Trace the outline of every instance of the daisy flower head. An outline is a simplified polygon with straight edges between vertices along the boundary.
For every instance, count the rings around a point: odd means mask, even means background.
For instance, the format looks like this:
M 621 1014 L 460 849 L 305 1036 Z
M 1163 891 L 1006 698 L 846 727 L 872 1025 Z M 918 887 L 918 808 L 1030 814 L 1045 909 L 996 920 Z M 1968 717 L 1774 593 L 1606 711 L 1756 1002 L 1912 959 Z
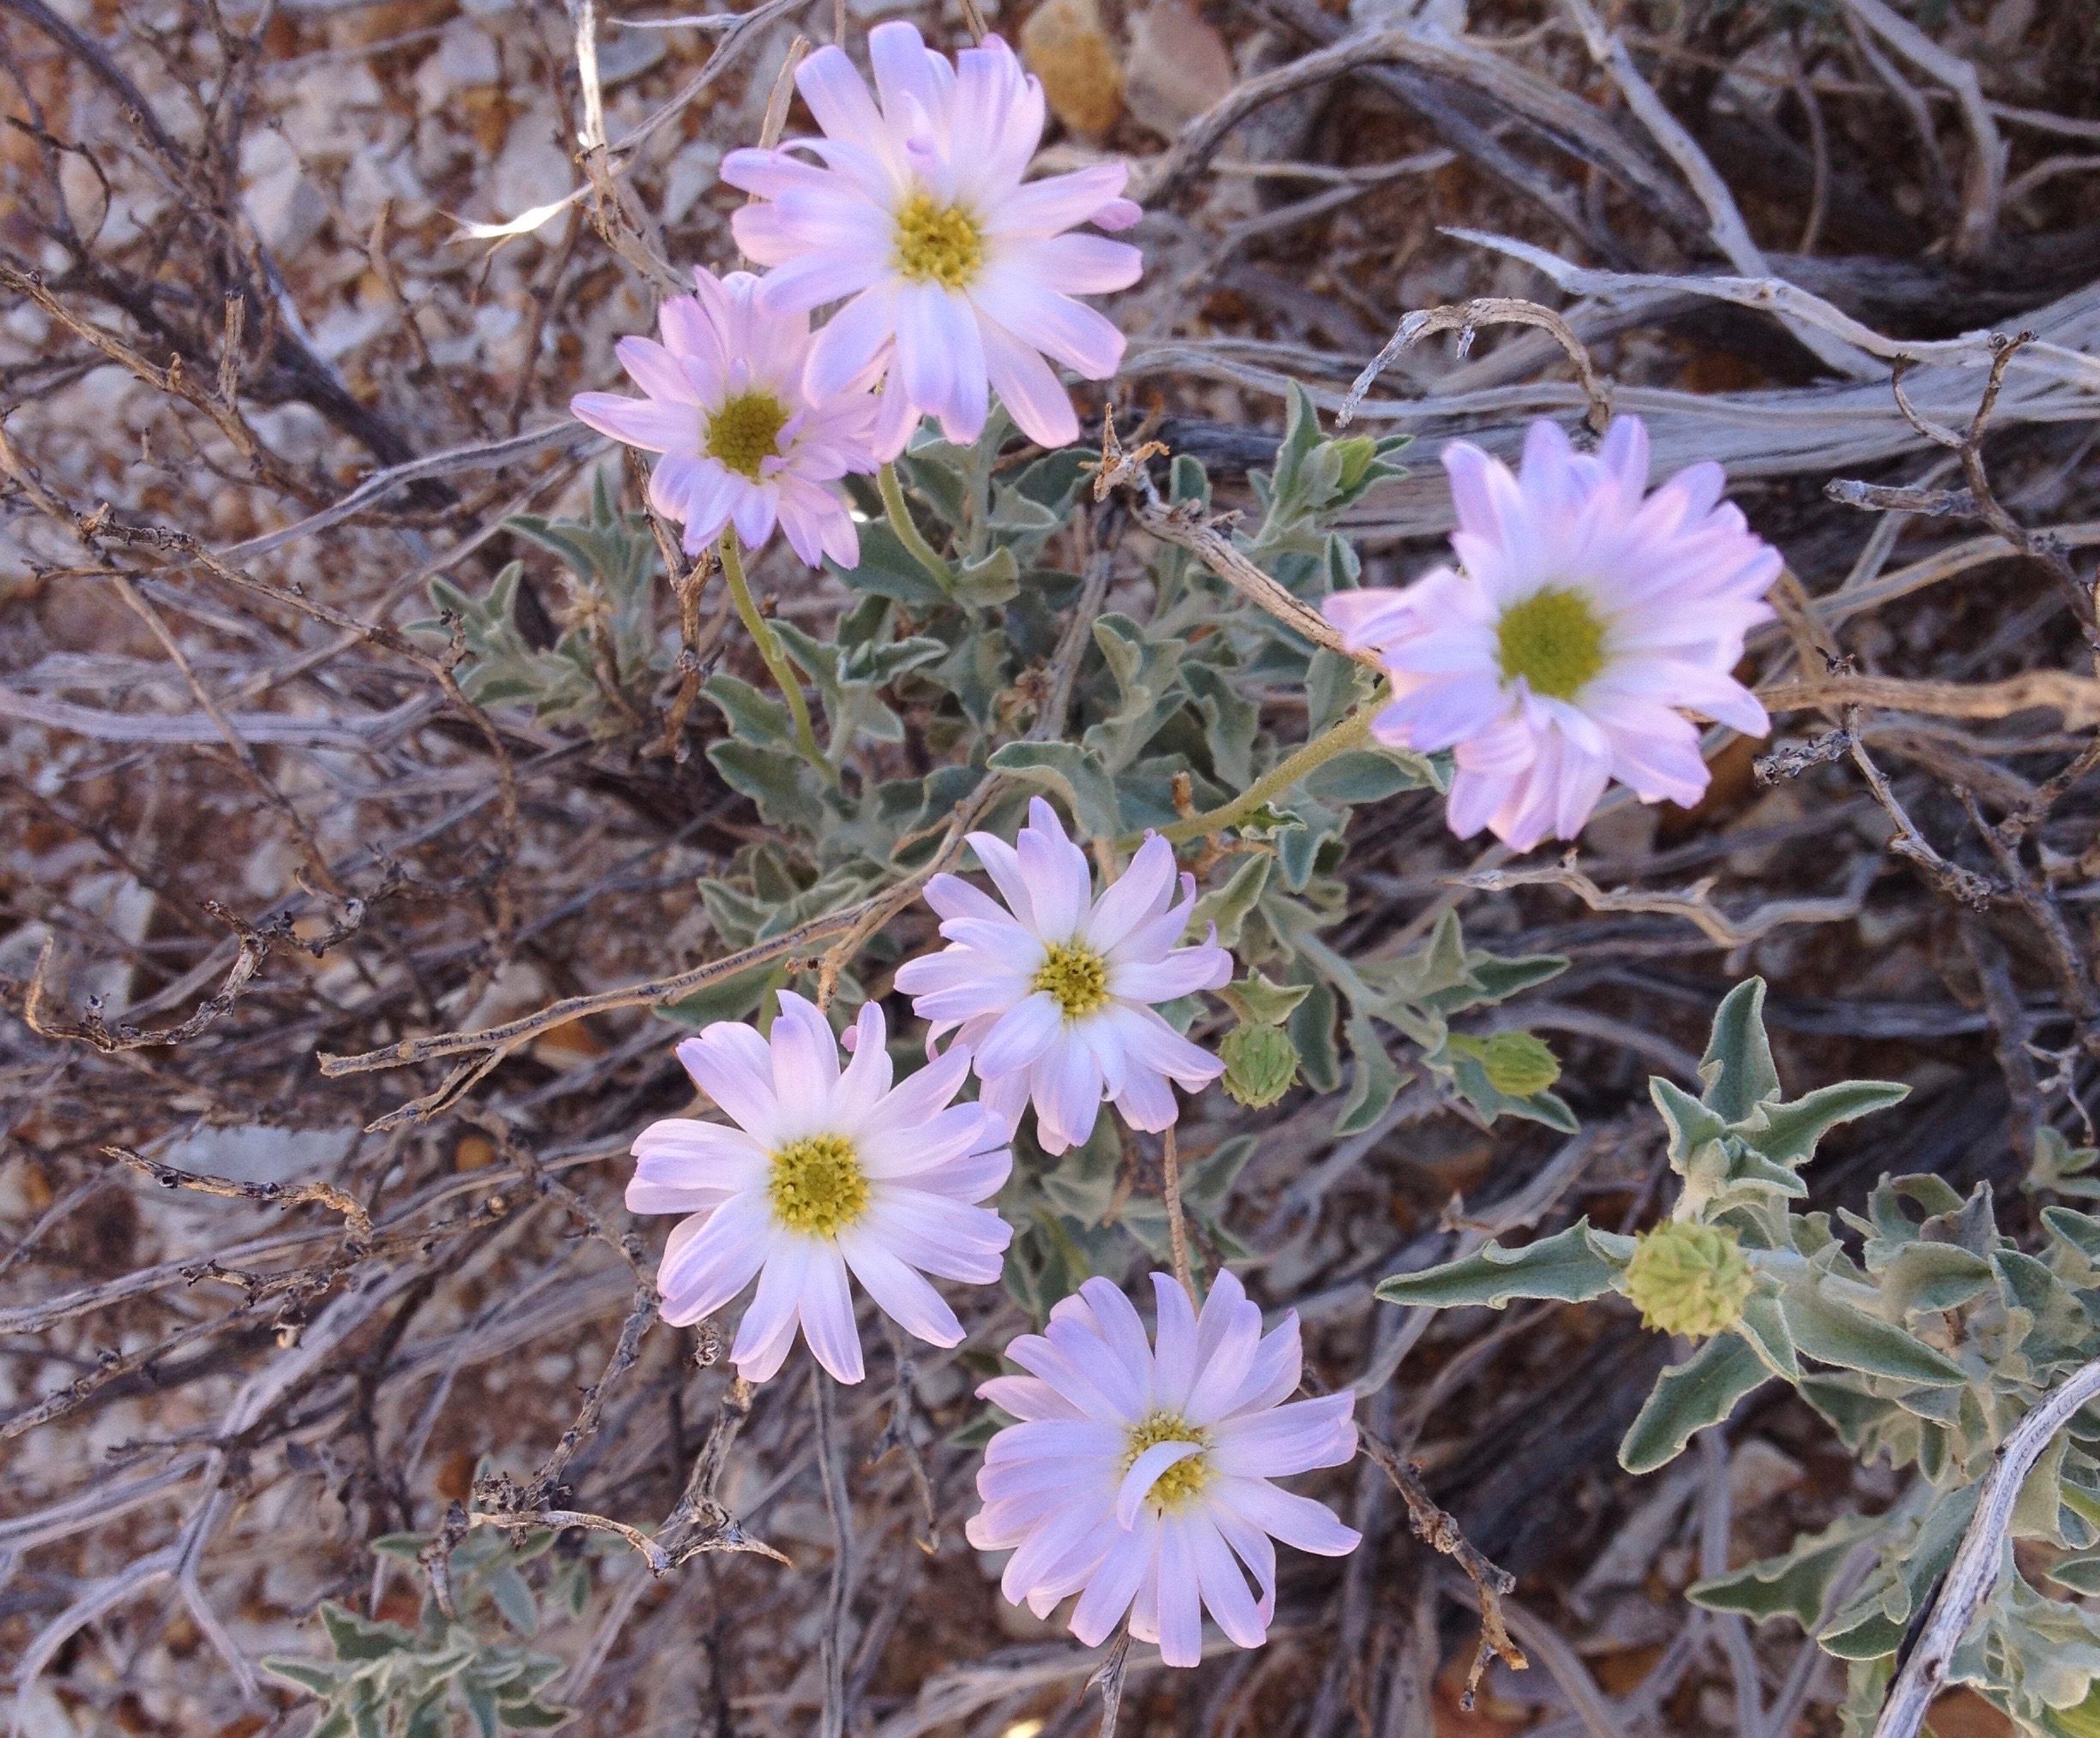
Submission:
M 914 25 L 891 21 L 869 33 L 873 93 L 842 48 L 824 46 L 801 63 L 796 84 L 825 136 L 728 154 L 721 178 L 756 196 L 732 220 L 739 246 L 770 270 L 759 293 L 765 305 L 786 316 L 846 301 L 815 338 L 806 374 L 812 394 L 824 397 L 888 363 L 883 456 L 894 457 L 922 414 L 937 415 L 949 441 L 974 442 L 987 423 L 988 390 L 996 390 L 1016 423 L 1031 439 L 1054 448 L 1076 440 L 1078 424 L 1051 361 L 1090 380 L 1113 377 L 1124 353 L 1124 337 L 1106 317 L 1071 299 L 1128 287 L 1142 269 L 1137 248 L 1071 230 L 1086 221 L 1110 230 L 1129 227 L 1141 214 L 1122 194 L 1128 166 L 1108 163 L 1023 184 L 1046 122 L 1043 88 L 997 36 L 950 59 L 927 49 Z
M 962 1325 L 925 1276 L 982 1284 L 998 1280 L 1011 1229 L 981 1203 L 999 1192 L 1012 1168 L 1005 1126 L 979 1105 L 952 1103 L 968 1073 L 969 1056 L 956 1049 L 895 1085 L 881 1008 L 871 1002 L 860 1011 L 847 1066 L 824 1016 L 806 998 L 781 990 L 769 1039 L 744 1023 L 717 1022 L 678 1046 L 679 1059 L 734 1126 L 677 1118 L 655 1122 L 633 1143 L 637 1168 L 625 1193 L 631 1213 L 685 1215 L 671 1231 L 657 1278 L 663 1320 L 684 1326 L 722 1308 L 756 1276 L 758 1283 L 729 1356 L 745 1379 L 763 1382 L 779 1371 L 800 1328 L 818 1362 L 841 1383 L 859 1382 L 864 1373 L 848 1274 L 896 1323 L 920 1339 L 946 1348 L 962 1340 Z
M 1780 556 L 1751 531 L 1740 510 L 1721 498 L 1725 477 L 1717 464 L 1695 463 L 1648 494 L 1649 440 L 1638 418 L 1620 416 L 1594 455 L 1576 454 L 1562 430 L 1543 419 L 1530 425 L 1519 476 L 1475 446 L 1454 441 L 1443 450 L 1458 523 L 1451 540 L 1460 565 L 1436 569 L 1408 588 L 1335 593 L 1323 606 L 1351 650 L 1373 649 L 1391 679 L 1393 697 L 1371 725 L 1379 740 L 1421 751 L 1456 750 L 1448 823 L 1462 838 L 1487 828 L 1514 850 L 1527 850 L 1548 835 L 1573 839 L 1614 777 L 1645 800 L 1695 804 L 1710 780 L 1690 710 L 1758 738 L 1770 730 L 1765 709 L 1732 675 L 1749 629 L 1773 616 L 1764 598 L 1781 570 Z
M 1012 846 L 988 833 L 971 833 L 968 840 L 1004 900 L 1003 904 L 952 874 L 934 876 L 925 890 L 949 946 L 905 963 L 896 975 L 896 987 L 913 996 L 914 1013 L 934 1023 L 932 1038 L 959 1027 L 958 1043 L 971 1050 L 983 1101 L 1012 1130 L 1032 1100 L 1041 1146 L 1053 1156 L 1089 1139 L 1105 1097 L 1134 1128 L 1164 1131 L 1179 1116 L 1172 1083 L 1194 1092 L 1222 1074 L 1223 1064 L 1175 1031 L 1153 1005 L 1228 982 L 1232 956 L 1216 942 L 1215 925 L 1202 944 L 1178 946 L 1196 903 L 1194 877 L 1177 873 L 1172 845 L 1150 834 L 1125 872 L 1094 898 L 1089 862 L 1043 799 L 1030 802 L 1029 820 Z
M 1276 1598 L 1274 1540 L 1324 1556 L 1347 1555 L 1361 1538 L 1319 1502 L 1278 1488 L 1271 1480 L 1349 1461 L 1356 1451 L 1353 1392 L 1291 1401 L 1300 1379 L 1300 1330 L 1294 1311 L 1264 1336 L 1261 1313 L 1231 1273 L 1222 1272 L 1198 1317 L 1185 1290 L 1167 1273 L 1152 1276 L 1158 1301 L 1156 1343 L 1149 1341 L 1137 1309 L 1109 1281 L 1095 1276 L 1054 1307 L 1043 1335 L 1017 1337 L 1005 1355 L 1029 1374 L 993 1379 L 978 1393 L 1020 1420 L 992 1438 L 976 1482 L 985 1506 L 966 1524 L 970 1543 L 982 1550 L 1013 1548 L 1001 1582 L 1005 1598 L 1045 1618 L 1064 1597 L 1078 1593 L 1069 1628 L 1083 1644 L 1099 1645 L 1129 1610 L 1133 1636 L 1158 1644 L 1167 1665 L 1196 1665 L 1204 1608 L 1234 1644 L 1251 1649 L 1264 1643 Z
M 644 397 L 588 391 L 571 399 L 570 412 L 587 425 L 629 445 L 661 455 L 649 485 L 651 504 L 667 518 L 683 522 L 685 552 L 697 555 L 732 527 L 745 546 L 755 550 L 769 539 L 777 523 L 798 556 L 814 568 L 828 556 L 845 568 L 859 564 L 858 534 L 838 482 L 848 472 L 871 474 L 880 465 L 871 446 L 878 408 L 870 377 L 812 396 L 805 389 L 805 366 L 812 344 L 806 316 L 771 311 L 757 297 L 757 278 L 739 271 L 721 279 L 696 268 L 694 296 L 667 299 L 659 312 L 662 341 L 628 335 L 616 347 L 624 367 Z

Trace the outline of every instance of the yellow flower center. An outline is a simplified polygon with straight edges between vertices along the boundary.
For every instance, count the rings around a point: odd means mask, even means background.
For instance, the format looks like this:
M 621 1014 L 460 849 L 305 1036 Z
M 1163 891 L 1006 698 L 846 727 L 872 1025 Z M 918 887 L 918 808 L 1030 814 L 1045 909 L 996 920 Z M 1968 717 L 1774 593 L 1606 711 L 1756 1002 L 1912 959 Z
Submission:
M 787 1228 L 816 1237 L 829 1237 L 856 1222 L 867 1209 L 870 1190 L 853 1144 L 842 1136 L 824 1133 L 792 1142 L 772 1154 L 768 1192 L 776 1221 Z
M 791 415 L 788 407 L 771 393 L 752 389 L 726 400 L 707 421 L 703 450 L 733 472 L 756 482 L 762 475 L 762 461 L 776 454 L 778 437 Z
M 913 281 L 935 281 L 951 290 L 963 289 L 976 277 L 983 261 L 983 236 L 975 219 L 960 205 L 939 206 L 926 193 L 917 194 L 896 214 L 895 267 L 901 275 Z
M 1044 962 L 1031 983 L 1034 990 L 1048 993 L 1058 1002 L 1067 1021 L 1080 1019 L 1098 1011 L 1109 1002 L 1107 967 L 1101 955 L 1074 942 L 1048 944 Z
M 1497 628 L 1500 673 L 1506 682 L 1523 677 L 1535 693 L 1556 699 L 1569 700 L 1604 668 L 1606 625 L 1584 592 L 1568 588 L 1547 587 L 1504 612 Z
M 1125 1475 L 1146 1450 L 1164 1442 L 1192 1442 L 1206 1450 L 1211 1442 L 1209 1433 L 1174 1414 L 1157 1410 L 1130 1427 L 1119 1469 Z M 1175 1463 L 1159 1476 L 1150 1488 L 1146 1500 L 1162 1513 L 1182 1506 L 1204 1489 L 1212 1476 L 1207 1453 L 1198 1452 Z

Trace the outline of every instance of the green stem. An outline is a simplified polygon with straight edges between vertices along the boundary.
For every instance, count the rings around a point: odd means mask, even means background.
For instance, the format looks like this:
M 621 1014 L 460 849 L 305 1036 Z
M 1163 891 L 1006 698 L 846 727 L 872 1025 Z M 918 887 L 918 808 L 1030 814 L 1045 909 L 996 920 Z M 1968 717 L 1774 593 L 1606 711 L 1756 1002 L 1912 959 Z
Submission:
M 1160 830 L 1161 836 L 1175 844 L 1216 835 L 1236 824 L 1324 764 L 1344 752 L 1361 745 L 1367 739 L 1372 719 L 1386 701 L 1383 693 L 1298 749 L 1227 803 L 1213 810 L 1180 820 Z
M 906 549 L 946 594 L 953 591 L 956 582 L 955 572 L 920 533 L 912 516 L 894 464 L 884 462 L 878 474 L 878 489 L 891 529 Z
M 806 758 L 831 783 L 836 783 L 837 774 L 818 744 L 800 686 L 777 635 L 759 612 L 745 576 L 738 539 L 733 528 L 725 528 L 718 547 L 724 576 L 739 614 L 787 703 L 792 717 L 798 747 Z

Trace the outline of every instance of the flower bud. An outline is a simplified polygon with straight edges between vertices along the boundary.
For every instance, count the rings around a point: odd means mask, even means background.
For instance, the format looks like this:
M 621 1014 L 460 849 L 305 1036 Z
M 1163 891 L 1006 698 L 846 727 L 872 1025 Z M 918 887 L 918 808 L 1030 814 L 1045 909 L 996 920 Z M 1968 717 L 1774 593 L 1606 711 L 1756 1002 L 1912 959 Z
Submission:
M 1373 438 L 1358 436 L 1342 438 L 1332 443 L 1332 449 L 1340 466 L 1339 482 L 1344 490 L 1353 489 L 1362 482 L 1377 455 L 1377 443 Z
M 1490 1086 L 1510 1097 L 1526 1097 L 1553 1087 L 1562 1071 L 1554 1052 L 1544 1041 L 1527 1031 L 1499 1032 L 1486 1040 L 1478 1057 Z
M 1223 1088 L 1234 1101 L 1248 1108 L 1262 1108 L 1274 1104 L 1283 1097 L 1295 1082 L 1300 1058 L 1290 1036 L 1280 1025 L 1260 1023 L 1242 1023 L 1228 1034 L 1220 1047 L 1220 1056 L 1226 1065 Z
M 1732 1228 L 1670 1221 L 1641 1234 L 1622 1279 L 1626 1294 L 1639 1310 L 1645 1327 L 1701 1340 L 1723 1331 L 1738 1320 L 1753 1284 L 1753 1273 Z

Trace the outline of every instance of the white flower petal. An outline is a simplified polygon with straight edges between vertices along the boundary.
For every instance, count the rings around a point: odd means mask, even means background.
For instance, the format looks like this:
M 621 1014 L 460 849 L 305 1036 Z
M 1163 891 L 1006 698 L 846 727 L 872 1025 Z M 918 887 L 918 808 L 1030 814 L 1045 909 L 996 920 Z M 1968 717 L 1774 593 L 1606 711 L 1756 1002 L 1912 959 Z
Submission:
M 1162 1527 L 1158 1555 L 1157 1638 L 1162 1660 L 1169 1666 L 1192 1667 L 1201 1663 L 1202 1625 L 1200 1595 L 1193 1554 L 1186 1529 L 1168 1524 Z
M 1278 1489 L 1261 1480 L 1234 1478 L 1219 1482 L 1218 1504 L 1282 1542 L 1316 1554 L 1335 1556 L 1349 1554 L 1361 1541 L 1361 1535 L 1340 1522 L 1329 1509 L 1316 1501 Z
M 1070 1619 L 1071 1632 L 1082 1644 L 1089 1647 L 1101 1645 L 1123 1618 L 1156 1555 L 1157 1524 L 1151 1516 L 1140 1516 L 1138 1526 L 1119 1536 L 1109 1548 L 1080 1597 Z
M 854 1276 L 881 1309 L 901 1326 L 918 1338 L 939 1347 L 954 1346 L 962 1341 L 964 1332 L 952 1309 L 917 1271 L 865 1232 L 842 1232 L 838 1246 Z
M 1185 1535 L 1204 1604 L 1228 1638 L 1242 1649 L 1261 1646 L 1266 1640 L 1267 1623 L 1247 1585 L 1245 1573 L 1215 1524 L 1204 1514 L 1170 1519 L 1168 1526 L 1177 1525 Z
M 1255 1478 L 1282 1476 L 1347 1462 L 1355 1453 L 1357 1436 L 1353 1419 L 1355 1395 L 1345 1390 L 1335 1395 L 1291 1402 L 1261 1412 L 1220 1421 L 1213 1427 L 1217 1445 L 1213 1462 L 1222 1473 Z
M 769 1053 L 753 1030 L 734 1023 L 718 1023 L 679 1044 L 677 1054 L 694 1081 L 721 1110 L 768 1150 L 775 1144 L 781 1111 L 773 1084 Z M 755 1041 L 760 1059 L 754 1060 L 751 1046 Z
M 864 1379 L 863 1358 L 844 1261 L 835 1244 L 814 1243 L 803 1276 L 798 1311 L 802 1330 L 818 1361 L 836 1381 L 851 1385 Z
M 1033 992 L 1004 1013 L 975 1052 L 975 1062 L 981 1077 L 990 1080 L 1033 1065 L 1062 1035 L 1065 1019 L 1058 1001 L 1046 991 Z
M 730 1352 L 731 1361 L 747 1380 L 763 1381 L 777 1372 L 793 1343 L 805 1276 L 816 1246 L 805 1238 L 786 1237 L 773 1240 L 760 1270 L 757 1288 L 742 1319 Z
M 763 1192 L 753 1191 L 731 1198 L 705 1216 L 697 1215 L 680 1222 L 672 1232 L 657 1276 L 662 1319 L 673 1326 L 688 1325 L 721 1309 L 751 1282 L 771 1249 L 771 1213 Z

